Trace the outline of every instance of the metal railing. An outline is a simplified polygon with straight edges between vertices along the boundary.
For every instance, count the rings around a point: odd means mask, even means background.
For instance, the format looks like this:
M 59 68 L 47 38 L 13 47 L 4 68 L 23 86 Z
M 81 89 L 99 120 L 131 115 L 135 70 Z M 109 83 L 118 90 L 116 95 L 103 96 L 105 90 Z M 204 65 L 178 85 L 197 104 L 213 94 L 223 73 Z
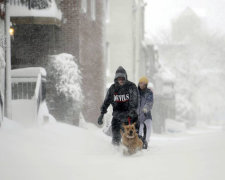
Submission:
M 8 0 L 9 4 L 12 5 L 25 6 L 29 8 L 30 10 L 31 8 L 31 1 L 33 0 Z
M 35 102 L 37 109 L 36 108 L 36 113 L 38 113 L 41 102 L 45 99 L 45 86 L 44 84 L 46 79 L 45 78 L 41 76 L 41 72 L 37 77 L 35 81 L 34 78 L 14 78 L 12 84 L 12 100 L 30 100 Z
M 37 102 L 37 114 L 39 110 L 39 109 L 42 99 L 42 81 L 41 74 L 39 74 L 37 79 L 35 91 L 33 99 L 35 99 Z
M 12 84 L 12 98 L 13 100 L 20 99 L 32 99 L 33 95 L 34 97 L 35 85 L 37 83 L 33 82 L 15 82 L 13 83 Z

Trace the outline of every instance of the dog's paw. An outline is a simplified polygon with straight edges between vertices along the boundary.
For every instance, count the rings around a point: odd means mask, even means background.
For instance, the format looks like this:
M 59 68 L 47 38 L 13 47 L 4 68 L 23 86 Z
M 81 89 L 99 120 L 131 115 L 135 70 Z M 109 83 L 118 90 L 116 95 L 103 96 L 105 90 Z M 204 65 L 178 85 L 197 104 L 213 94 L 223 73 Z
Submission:
M 129 156 L 130 155 L 127 149 L 124 149 L 123 152 L 124 157 L 125 156 Z

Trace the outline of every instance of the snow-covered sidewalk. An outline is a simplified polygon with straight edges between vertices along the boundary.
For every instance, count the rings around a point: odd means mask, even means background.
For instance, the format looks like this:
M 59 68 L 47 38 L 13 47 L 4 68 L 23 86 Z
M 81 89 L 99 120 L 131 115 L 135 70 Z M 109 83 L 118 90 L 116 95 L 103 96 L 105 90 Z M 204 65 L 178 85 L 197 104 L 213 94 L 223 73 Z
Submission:
M 148 180 L 225 180 L 225 175 L 224 171 L 225 163 L 225 131 L 209 129 L 211 131 L 191 131 L 183 134 L 153 135 L 151 144 L 149 149 L 127 157 L 122 155 L 122 150 L 111 145 L 111 139 L 103 134 L 101 130 L 96 128 L 84 129 L 57 122 L 53 122 L 45 125 L 39 128 L 33 128 L 25 129 L 7 119 L 0 130 L 0 180 L 91 180 L 98 180 L 105 179 L 110 180 L 121 179 L 138 180 L 136 179 Z

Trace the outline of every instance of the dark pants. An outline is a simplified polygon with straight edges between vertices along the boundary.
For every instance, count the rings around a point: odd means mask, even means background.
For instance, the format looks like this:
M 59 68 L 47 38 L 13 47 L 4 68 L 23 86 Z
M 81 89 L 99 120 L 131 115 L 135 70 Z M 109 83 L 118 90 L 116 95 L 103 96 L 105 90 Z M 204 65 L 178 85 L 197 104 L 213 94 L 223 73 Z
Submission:
M 111 120 L 112 130 L 112 143 L 116 145 L 119 145 L 121 141 L 121 135 L 120 131 L 122 128 L 122 121 L 113 117 L 112 122 Z

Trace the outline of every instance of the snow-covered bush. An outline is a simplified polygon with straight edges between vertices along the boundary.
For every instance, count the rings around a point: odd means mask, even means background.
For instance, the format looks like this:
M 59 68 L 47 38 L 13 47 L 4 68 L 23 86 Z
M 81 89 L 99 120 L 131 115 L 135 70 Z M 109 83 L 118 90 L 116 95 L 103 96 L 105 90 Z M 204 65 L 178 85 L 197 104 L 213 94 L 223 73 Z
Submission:
M 69 54 L 63 53 L 58 55 L 49 56 L 49 61 L 47 69 L 48 73 L 47 88 L 47 100 L 49 104 L 51 113 L 55 116 L 57 120 L 64 121 L 68 123 L 78 125 L 79 121 L 79 117 L 80 111 L 82 105 L 83 97 L 81 86 L 82 76 L 81 78 L 81 73 L 77 64 L 77 61 L 74 56 Z
M 67 97 L 70 97 L 77 101 L 79 101 L 81 100 L 83 96 L 81 90 L 81 82 L 82 78 L 81 77 L 81 73 L 76 62 L 76 61 L 72 55 L 63 53 L 64 54 L 54 55 L 56 56 L 51 56 L 52 60 L 51 63 L 54 69 L 55 77 L 57 81 L 56 85 L 56 89 L 58 94 L 63 94 Z

